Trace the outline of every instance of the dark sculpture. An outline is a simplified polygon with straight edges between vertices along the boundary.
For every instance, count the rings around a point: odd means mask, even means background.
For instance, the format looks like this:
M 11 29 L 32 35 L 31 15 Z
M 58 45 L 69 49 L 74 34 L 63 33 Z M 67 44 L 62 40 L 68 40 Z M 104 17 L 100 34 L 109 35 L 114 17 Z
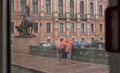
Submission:
M 32 32 L 33 26 L 35 23 L 30 16 L 29 11 L 30 13 L 29 8 L 27 4 L 24 10 L 21 14 L 23 18 L 22 17 L 22 21 L 20 25 L 18 26 L 16 26 L 17 31 L 19 32 L 19 36 L 22 37 L 27 37 L 25 36 L 29 37 L 27 36 L 32 36 Z

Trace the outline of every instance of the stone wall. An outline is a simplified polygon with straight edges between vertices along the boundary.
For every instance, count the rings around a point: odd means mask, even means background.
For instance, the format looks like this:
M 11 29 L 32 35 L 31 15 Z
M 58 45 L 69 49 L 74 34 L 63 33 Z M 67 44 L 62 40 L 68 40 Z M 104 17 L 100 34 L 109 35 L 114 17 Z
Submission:
M 34 38 L 12 38 L 12 41 L 11 50 L 13 53 L 17 53 L 28 54 L 29 52 L 29 45 L 38 45 L 39 43 L 38 38 L 36 37 Z

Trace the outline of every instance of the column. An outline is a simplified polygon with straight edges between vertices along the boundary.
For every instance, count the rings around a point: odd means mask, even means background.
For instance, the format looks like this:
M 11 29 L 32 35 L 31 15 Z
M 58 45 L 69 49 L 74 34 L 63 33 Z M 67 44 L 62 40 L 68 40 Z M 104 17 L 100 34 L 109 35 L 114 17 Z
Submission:
M 44 16 L 45 8 L 45 0 L 41 0 L 40 4 L 41 2 L 41 16 Z
M 81 25 L 79 21 L 77 24 L 77 30 L 78 34 L 77 32 L 79 38 L 80 34 L 80 25 Z
M 56 12 L 57 11 L 57 7 L 58 3 L 57 4 L 58 0 L 54 0 L 54 11 Z
M 55 35 L 58 36 L 58 34 L 59 24 L 57 20 L 55 23 Z
M 67 37 L 69 37 L 69 36 L 70 24 L 71 23 L 67 22 L 67 27 L 66 25 L 67 29 Z
M 38 0 L 38 13 L 40 13 L 41 9 L 41 0 Z
M 54 0 L 54 17 L 58 17 L 58 0 Z
M 70 16 L 69 14 L 70 10 L 70 0 L 66 0 L 66 15 L 68 19 Z
M 87 0 L 87 4 L 86 4 L 85 8 L 87 8 L 87 18 L 90 18 L 90 4 L 89 0 Z
M 97 19 L 99 14 L 98 10 L 99 12 L 99 8 L 98 1 L 96 0 L 95 1 L 94 5 L 95 3 L 95 15 Z
M 87 25 L 87 40 L 90 41 L 90 24 L 92 23 L 88 22 Z

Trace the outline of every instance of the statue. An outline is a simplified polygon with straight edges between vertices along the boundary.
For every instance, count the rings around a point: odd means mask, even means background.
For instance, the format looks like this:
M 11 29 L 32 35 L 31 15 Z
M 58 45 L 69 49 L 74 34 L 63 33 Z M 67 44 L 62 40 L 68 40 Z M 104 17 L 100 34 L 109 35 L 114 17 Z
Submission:
M 29 6 L 27 4 L 23 12 L 21 13 L 22 17 L 22 21 L 20 25 L 18 26 L 16 26 L 16 28 L 19 33 L 19 35 L 17 36 L 24 37 L 33 36 L 32 33 L 33 26 L 35 23 L 30 16 L 29 11 L 30 13 L 29 8 Z

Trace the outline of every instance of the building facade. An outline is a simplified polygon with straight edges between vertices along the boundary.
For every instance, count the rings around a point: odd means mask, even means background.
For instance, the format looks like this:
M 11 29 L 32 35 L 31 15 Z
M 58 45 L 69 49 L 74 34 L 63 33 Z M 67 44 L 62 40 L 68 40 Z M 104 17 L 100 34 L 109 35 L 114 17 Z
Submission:
M 16 35 L 18 35 L 17 31 L 15 28 L 16 25 L 20 25 L 22 19 L 21 14 L 25 5 L 29 5 L 30 10 L 30 14 L 36 23 L 34 26 L 33 34 L 38 35 L 36 36 L 40 39 L 37 41 L 44 42 L 57 42 L 61 40 L 62 39 L 67 39 L 70 37 L 74 39 L 75 40 L 83 41 L 87 41 L 89 42 L 93 40 L 103 40 L 104 42 L 105 30 L 105 24 L 104 19 L 105 19 L 104 15 L 108 2 L 107 0 L 11 0 L 11 32 L 13 36 Z

